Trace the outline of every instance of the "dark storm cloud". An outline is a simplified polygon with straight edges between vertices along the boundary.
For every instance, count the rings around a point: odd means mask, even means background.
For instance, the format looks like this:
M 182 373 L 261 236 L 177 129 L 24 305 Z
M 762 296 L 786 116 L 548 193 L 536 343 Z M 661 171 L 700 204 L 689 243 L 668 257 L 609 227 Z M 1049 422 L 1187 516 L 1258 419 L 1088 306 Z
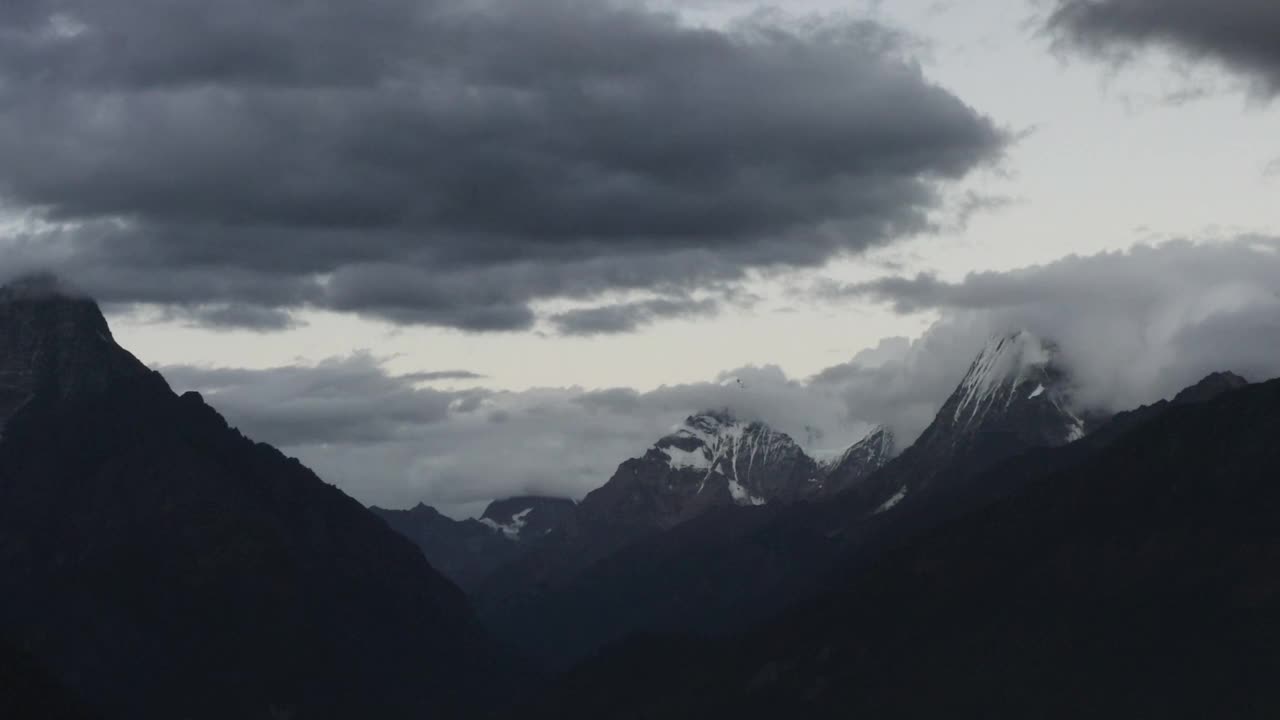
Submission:
M 573 310 L 557 314 L 550 318 L 551 323 L 558 332 L 564 335 L 586 336 L 627 333 L 662 319 L 708 317 L 713 316 L 720 310 L 720 303 L 711 299 L 695 300 L 690 298 L 670 299 L 661 298 L 653 300 L 625 303 Z
M 407 380 L 413 382 L 433 382 L 451 380 L 474 380 L 483 379 L 487 376 L 469 371 L 460 370 L 420 372 L 397 376 L 403 380 Z
M 1061 0 L 1049 20 L 1048 28 L 1067 41 L 1090 50 L 1111 54 L 1149 45 L 1163 46 L 1194 59 L 1214 60 L 1253 79 L 1264 93 L 1272 96 L 1280 94 L 1280 26 L 1280 4 L 1272 0 Z
M 613 289 L 678 290 L 711 280 L 735 280 L 749 267 L 810 264 L 926 229 L 939 186 L 1000 155 L 1006 137 L 990 121 L 924 77 L 901 36 L 875 23 L 839 20 L 794 22 L 758 17 L 723 30 L 689 28 L 668 15 L 608 0 L 516 0 L 265 3 L 182 0 L 21 0 L 0 6 L 0 199 L 11 208 L 44 219 L 0 247 L 15 262 L 54 267 L 115 301 L 207 305 L 243 303 L 283 310 L 311 306 L 417 323 L 485 330 L 520 330 L 534 323 L 529 301 L 552 297 L 588 298 Z
M 290 313 L 274 308 L 268 308 L 239 304 L 188 307 L 174 313 L 178 319 L 199 326 L 215 329 L 246 329 L 262 332 L 268 332 L 295 328 L 300 324 Z

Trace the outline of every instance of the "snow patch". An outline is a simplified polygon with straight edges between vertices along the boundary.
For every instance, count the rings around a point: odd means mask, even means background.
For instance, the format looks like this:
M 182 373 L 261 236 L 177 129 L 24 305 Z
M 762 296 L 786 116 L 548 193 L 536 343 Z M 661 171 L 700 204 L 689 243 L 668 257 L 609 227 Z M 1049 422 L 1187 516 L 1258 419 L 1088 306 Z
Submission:
M 501 524 L 489 518 L 481 518 L 480 522 L 494 530 L 501 533 L 508 538 L 514 540 L 518 539 L 522 530 L 527 523 L 527 517 L 534 509 L 530 507 L 512 516 L 512 520 L 510 524 Z
M 767 503 L 764 499 L 751 495 L 737 480 L 729 480 L 728 487 L 731 495 L 736 504 L 741 505 L 761 506 Z
M 705 445 L 692 451 L 688 451 L 672 446 L 659 449 L 667 455 L 670 466 L 674 469 L 708 470 L 711 466 L 711 461 L 707 456 L 707 451 Z
M 1045 391 L 1045 387 L 1041 384 L 1030 394 L 1028 399 L 1033 399 L 1041 396 Z
M 901 489 L 893 496 L 885 502 L 876 510 L 874 514 L 880 514 L 891 510 L 903 501 L 907 495 L 908 491 L 905 487 Z

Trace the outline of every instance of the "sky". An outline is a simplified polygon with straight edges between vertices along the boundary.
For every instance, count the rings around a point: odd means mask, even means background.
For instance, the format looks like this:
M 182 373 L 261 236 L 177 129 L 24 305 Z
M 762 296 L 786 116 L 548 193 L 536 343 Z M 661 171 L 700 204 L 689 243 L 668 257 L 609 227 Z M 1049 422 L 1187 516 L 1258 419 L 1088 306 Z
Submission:
M 0 276 L 50 269 L 103 302 L 118 340 L 182 390 L 197 389 L 246 432 L 293 453 L 359 500 L 398 508 L 424 501 L 456 516 L 478 513 L 489 499 L 522 492 L 582 496 L 690 413 L 719 406 L 780 427 L 817 455 L 835 454 L 880 423 L 909 439 L 924 427 L 989 335 L 1024 328 L 1057 342 L 1077 381 L 1079 404 L 1114 411 L 1164 397 L 1210 371 L 1229 368 L 1257 380 L 1280 375 L 1280 105 L 1280 6 L 1268 0 L 898 0 L 894 2 L 535 0 L 319 0 L 268 7 L 249 0 L 18 0 L 0 6 Z

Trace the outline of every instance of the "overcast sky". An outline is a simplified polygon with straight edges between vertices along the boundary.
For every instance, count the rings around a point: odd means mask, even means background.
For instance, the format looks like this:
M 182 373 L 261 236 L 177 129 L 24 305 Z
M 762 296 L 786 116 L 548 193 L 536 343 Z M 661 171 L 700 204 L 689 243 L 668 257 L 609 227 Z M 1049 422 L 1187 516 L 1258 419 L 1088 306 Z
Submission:
M 1233 369 L 1260 380 L 1280 373 L 1280 70 L 1280 5 L 1272 0 L 1028 0 L 849 2 L 790 0 L 782 10 L 748 0 L 644 3 L 600 0 L 327 0 L 271 5 L 249 0 L 11 0 L 0 6 L 0 275 L 51 268 L 105 302 L 118 339 L 182 389 L 197 388 L 247 432 L 284 447 L 362 501 L 403 507 L 422 500 L 463 516 L 495 496 L 527 491 L 581 496 L 691 411 L 722 405 L 780 426 L 817 453 L 835 453 L 881 422 L 909 437 L 923 427 L 989 334 L 1023 327 L 1057 340 L 1079 381 L 1081 402 L 1117 409 L 1160 398 L 1213 369 Z

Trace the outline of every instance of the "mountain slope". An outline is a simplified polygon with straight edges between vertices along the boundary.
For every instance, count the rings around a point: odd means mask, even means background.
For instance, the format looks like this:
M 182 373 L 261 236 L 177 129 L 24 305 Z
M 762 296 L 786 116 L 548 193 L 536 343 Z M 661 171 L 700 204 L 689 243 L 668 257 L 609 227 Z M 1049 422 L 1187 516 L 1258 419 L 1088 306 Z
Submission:
M 1040 451 L 1044 466 L 1006 499 L 937 527 L 837 583 L 832 590 L 750 633 L 717 642 L 678 637 L 637 639 L 580 668 L 549 696 L 535 717 L 773 717 L 784 711 L 810 717 L 1273 717 L 1280 708 L 1280 688 L 1272 681 L 1280 667 L 1280 590 L 1273 567 L 1280 558 L 1280 456 L 1280 381 L 1227 392 L 1213 401 L 1169 403 L 1129 420 L 1105 443 Z M 985 473 L 994 484 L 1031 469 L 1019 459 Z M 643 667 L 649 682 L 639 689 L 631 680 Z
M 92 301 L 21 289 L 0 294 L 0 379 L 9 410 L 0 447 L 0 630 L 22 645 L 76 694 L 112 715 L 131 718 L 346 717 L 365 712 L 392 718 L 447 712 L 473 700 L 468 691 L 496 666 L 461 592 L 432 569 L 415 548 L 354 501 L 275 449 L 245 439 L 193 393 L 178 398 L 160 378 L 116 345 Z

